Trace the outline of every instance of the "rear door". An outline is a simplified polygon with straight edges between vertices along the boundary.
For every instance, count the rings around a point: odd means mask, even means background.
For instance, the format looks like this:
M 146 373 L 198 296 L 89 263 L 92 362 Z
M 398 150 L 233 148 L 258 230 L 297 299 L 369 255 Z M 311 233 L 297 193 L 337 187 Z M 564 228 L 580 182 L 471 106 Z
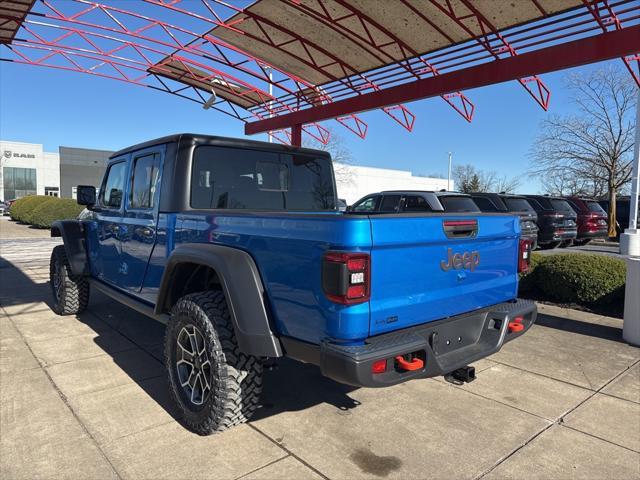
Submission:
M 496 214 L 457 215 L 445 214 L 425 214 L 421 215 L 380 215 L 370 216 L 372 235 L 371 267 L 370 334 L 374 335 L 471 311 L 513 299 L 517 293 L 517 258 L 519 234 L 519 220 L 517 216 Z
M 124 213 L 120 228 L 120 239 L 122 243 L 122 253 L 121 266 L 123 287 L 133 292 L 137 292 L 141 290 L 149 260 L 156 240 L 160 182 L 162 163 L 164 155 L 164 146 L 157 146 L 132 154 L 131 166 Z

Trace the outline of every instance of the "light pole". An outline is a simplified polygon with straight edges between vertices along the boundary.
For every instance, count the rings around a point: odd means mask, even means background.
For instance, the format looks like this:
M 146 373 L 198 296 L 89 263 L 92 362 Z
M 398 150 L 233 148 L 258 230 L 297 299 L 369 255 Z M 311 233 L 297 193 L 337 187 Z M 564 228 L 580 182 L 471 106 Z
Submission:
M 637 222 L 638 208 L 638 196 L 640 192 L 640 88 L 638 94 L 638 101 L 636 111 L 636 126 L 630 202 L 629 228 L 620 236 L 620 251 L 623 255 L 627 255 L 626 262 L 627 269 L 625 287 L 623 337 L 629 344 L 640 346 L 640 298 L 637 294 L 640 290 L 640 229 Z
M 631 187 L 629 222 L 629 228 L 620 236 L 620 250 L 623 255 L 628 255 L 640 257 L 640 225 L 637 224 L 638 210 L 638 196 L 640 193 L 640 90 L 639 88 L 636 111 L 636 119 L 635 142 L 633 155 Z
M 449 191 L 451 191 L 451 180 L 452 160 L 452 152 L 448 152 L 448 175 L 447 180 L 448 178 L 447 189 Z

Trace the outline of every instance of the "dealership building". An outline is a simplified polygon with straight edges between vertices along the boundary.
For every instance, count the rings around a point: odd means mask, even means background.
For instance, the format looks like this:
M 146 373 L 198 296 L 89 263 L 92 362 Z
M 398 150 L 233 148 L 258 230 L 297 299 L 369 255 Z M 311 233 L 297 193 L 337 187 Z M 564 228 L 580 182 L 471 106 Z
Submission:
M 0 140 L 0 201 L 12 200 L 28 195 L 48 195 L 66 198 L 76 198 L 76 185 L 93 185 L 98 187 L 103 176 L 111 151 L 60 146 L 58 152 L 45 152 L 42 144 L 37 144 Z M 386 190 L 439 190 L 448 188 L 446 179 L 415 176 L 409 171 L 349 165 L 335 164 L 336 179 L 339 198 L 343 199 L 349 204 L 370 193 Z
M 106 161 L 112 152 L 108 151 L 60 146 L 58 152 L 45 152 L 42 144 L 38 144 L 0 140 L 0 201 L 12 200 L 29 195 L 47 195 L 66 198 L 75 198 L 75 186 L 85 184 L 98 186 L 105 170 Z

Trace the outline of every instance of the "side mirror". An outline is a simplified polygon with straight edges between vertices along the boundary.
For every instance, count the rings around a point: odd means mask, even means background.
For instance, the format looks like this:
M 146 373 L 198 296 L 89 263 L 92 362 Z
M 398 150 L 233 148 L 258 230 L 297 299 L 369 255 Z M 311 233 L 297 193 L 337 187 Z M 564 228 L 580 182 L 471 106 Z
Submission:
M 92 207 L 96 202 L 96 190 L 94 186 L 81 185 L 77 187 L 76 191 L 77 197 L 77 203 L 88 207 Z
M 350 205 L 348 205 L 345 210 L 346 212 L 350 212 L 353 211 L 353 207 Z

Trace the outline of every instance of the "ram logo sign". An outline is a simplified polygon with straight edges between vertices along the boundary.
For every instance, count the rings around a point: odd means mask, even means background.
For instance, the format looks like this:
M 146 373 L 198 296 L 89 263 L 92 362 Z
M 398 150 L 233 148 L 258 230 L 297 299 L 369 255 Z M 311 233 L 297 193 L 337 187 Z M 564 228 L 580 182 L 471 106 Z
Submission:
M 441 260 L 440 267 L 443 271 L 448 271 L 452 269 L 459 270 L 464 269 L 473 271 L 480 265 L 480 254 L 478 251 L 474 251 L 454 254 L 451 248 L 448 248 L 446 260 Z

